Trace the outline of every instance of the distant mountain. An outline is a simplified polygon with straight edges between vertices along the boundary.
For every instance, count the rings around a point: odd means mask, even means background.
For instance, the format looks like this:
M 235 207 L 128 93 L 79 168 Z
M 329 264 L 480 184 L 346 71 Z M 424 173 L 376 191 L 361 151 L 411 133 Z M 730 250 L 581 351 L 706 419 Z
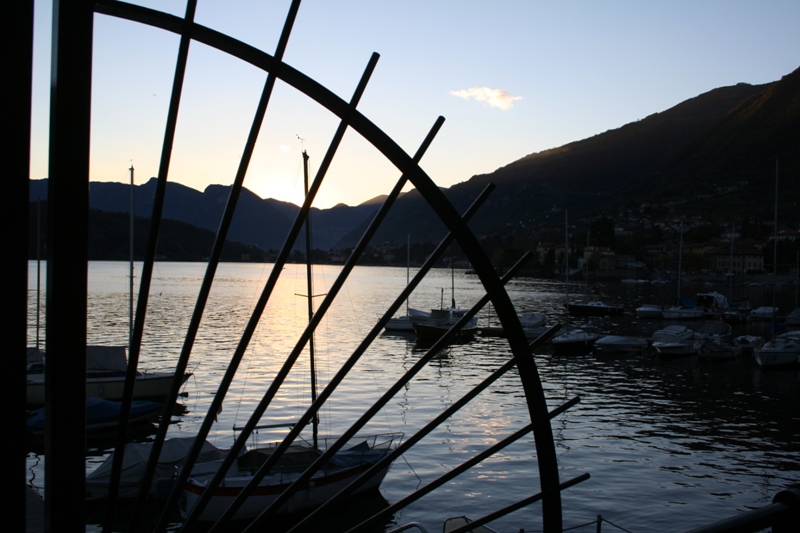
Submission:
M 227 240 L 255 247 L 263 251 L 278 250 L 283 246 L 285 238 L 299 211 L 299 207 L 293 204 L 272 199 L 262 199 L 245 188 L 241 192 Z M 163 218 L 183 222 L 205 230 L 217 231 L 230 191 L 230 186 L 210 185 L 202 193 L 178 183 L 167 182 Z M 312 247 L 328 250 L 355 227 L 371 217 L 380 206 L 368 202 L 359 206 L 352 207 L 341 204 L 333 208 L 324 210 L 312 209 Z M 102 182 L 90 182 L 90 208 L 102 211 L 121 213 L 130 213 L 130 186 L 124 183 Z M 157 182 L 155 177 L 145 183 L 134 187 L 134 210 L 137 217 L 147 218 L 151 217 Z M 30 181 L 30 200 L 47 199 L 47 179 Z M 299 249 L 305 247 L 305 235 L 302 231 L 294 248 Z
M 742 84 L 715 89 L 636 122 L 554 149 L 528 155 L 489 174 L 478 175 L 445 191 L 447 197 L 462 212 L 490 182 L 497 187 L 470 225 L 477 235 L 485 237 L 496 235 L 529 235 L 544 227 L 563 225 L 563 211 L 568 208 L 571 220 L 602 214 L 614 217 L 626 209 L 639 208 L 642 204 L 659 205 L 679 202 L 678 210 L 685 215 L 704 211 L 729 221 L 735 217 L 762 217 L 773 211 L 775 168 L 777 158 L 787 187 L 781 200 L 788 205 L 780 212 L 797 217 L 800 209 L 797 204 L 798 192 L 795 178 L 800 170 L 800 72 L 799 68 L 779 81 L 763 85 Z M 418 195 L 411 192 L 397 202 L 375 241 L 401 242 L 409 233 L 415 241 L 438 240 L 444 229 Z M 342 247 L 350 246 L 360 233 L 361 227 L 336 245 Z
M 548 228 L 563 228 L 565 208 L 573 224 L 603 215 L 614 220 L 626 213 L 649 211 L 652 216 L 701 215 L 727 226 L 732 219 L 770 220 L 773 212 L 776 159 L 780 162 L 782 221 L 800 224 L 800 127 L 800 68 L 776 82 L 762 85 L 741 84 L 718 88 L 630 124 L 561 147 L 527 155 L 491 173 L 476 176 L 443 192 L 462 213 L 490 182 L 497 187 L 469 225 L 481 239 L 535 239 Z M 261 198 L 243 189 L 228 239 L 263 251 L 279 249 L 300 208 L 290 203 Z M 403 245 L 409 235 L 414 243 L 438 242 L 445 229 L 421 195 L 413 190 L 398 198 L 372 243 Z M 341 205 L 328 209 L 312 209 L 313 247 L 325 250 L 353 247 L 386 196 L 380 196 L 354 207 Z M 176 183 L 168 183 L 163 217 L 216 232 L 231 187 L 213 184 L 201 192 Z M 130 203 L 128 184 L 91 182 L 90 208 L 109 212 L 128 213 Z M 154 178 L 135 188 L 135 210 L 138 217 L 150 217 L 156 185 Z M 46 198 L 46 180 L 32 180 L 30 199 Z M 294 248 L 303 249 L 305 239 L 302 232 Z

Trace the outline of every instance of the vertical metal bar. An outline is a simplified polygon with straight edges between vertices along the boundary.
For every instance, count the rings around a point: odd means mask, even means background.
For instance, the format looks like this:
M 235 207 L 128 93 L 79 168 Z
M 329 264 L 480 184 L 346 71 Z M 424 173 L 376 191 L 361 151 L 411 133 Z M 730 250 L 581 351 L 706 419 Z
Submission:
M 8 4 L 0 23 L 0 33 L 2 41 L 2 72 L 7 73 L 5 88 L 6 96 L 0 103 L 4 119 L 2 130 L 2 154 L 8 176 L 0 210 L 0 228 L 28 228 L 29 214 L 29 169 L 33 39 L 33 0 Z M 12 360 L 10 380 L 4 380 L 3 399 L 11 408 L 11 429 L 24 435 L 26 414 L 25 371 L 26 362 L 24 356 L 27 340 L 27 305 L 28 231 L 6 231 L 7 251 L 2 288 L 8 310 L 0 327 L 3 338 L 8 340 Z M 26 439 L 10 439 L 12 468 L 11 491 L 7 505 L 9 523 L 25 523 L 26 482 Z
M 166 191 L 167 179 L 177 125 L 177 120 L 183 88 L 197 0 L 188 0 L 184 18 L 184 26 L 180 41 L 159 165 L 159 170 L 147 244 L 140 281 L 136 313 L 134 320 L 123 401 L 123 420 L 127 421 L 133 394 L 133 383 L 137 369 L 149 297 L 149 293 Z M 158 459 L 166 432 L 166 426 L 162 424 L 151 451 L 131 518 L 130 529 L 135 530 L 142 515 Z M 109 499 L 104 529 L 109 528 L 114 515 L 114 507 L 124 454 L 119 452 L 124 450 L 124 435 L 120 432 L 117 441 L 115 461 L 112 465 Z M 170 420 L 171 411 L 180 386 L 180 375 L 183 371 L 179 362 L 176 366 L 176 374 L 170 397 L 166 403 L 162 420 Z
M 45 407 L 47 411 L 45 439 L 45 484 L 47 488 L 45 503 L 45 529 L 50 530 L 76 531 L 85 529 L 85 410 L 88 228 L 93 6 L 92 0 L 53 0 L 53 11 L 48 200 L 48 223 L 47 314 L 45 382 Z
M 198 298 L 176 369 L 181 373 L 186 369 L 193 344 L 218 263 L 235 210 L 244 180 L 277 78 L 275 72 L 270 72 L 267 77 L 251 127 L 216 237 Z M 218 410 L 222 400 L 233 377 L 243 354 L 237 351 L 226 372 L 221 385 L 206 416 L 182 470 L 179 474 L 179 479 L 162 512 L 158 527 L 164 528 L 169 512 L 175 505 L 180 494 L 180 486 L 186 479 L 199 454 L 212 420 Z M 292 0 L 276 50 L 275 60 L 282 61 L 300 5 L 300 0 Z M 156 460 L 168 426 L 170 416 L 162 416 L 159 430 L 144 478 L 149 483 L 152 478 Z M 165 415 L 170 415 L 178 390 L 174 388 L 167 404 Z M 140 491 L 139 500 L 143 499 L 144 493 Z

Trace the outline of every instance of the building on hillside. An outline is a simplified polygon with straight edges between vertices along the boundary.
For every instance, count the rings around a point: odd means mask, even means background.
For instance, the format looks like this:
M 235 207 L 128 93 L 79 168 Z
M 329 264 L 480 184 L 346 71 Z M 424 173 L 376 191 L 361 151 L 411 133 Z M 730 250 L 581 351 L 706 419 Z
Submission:
M 721 246 L 708 254 L 712 261 L 713 268 L 717 273 L 724 274 L 741 275 L 765 272 L 763 251 L 752 244 L 746 245 L 735 245 L 733 251 L 729 247 Z

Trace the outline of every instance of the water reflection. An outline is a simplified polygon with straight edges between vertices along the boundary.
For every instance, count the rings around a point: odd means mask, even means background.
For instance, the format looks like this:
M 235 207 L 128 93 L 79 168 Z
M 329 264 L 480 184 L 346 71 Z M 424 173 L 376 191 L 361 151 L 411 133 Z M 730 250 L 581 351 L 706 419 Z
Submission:
M 534 357 L 551 409 L 578 395 L 582 402 L 551 421 L 563 480 L 588 471 L 592 479 L 564 493 L 565 528 L 601 514 L 631 531 L 688 530 L 745 509 L 769 503 L 776 492 L 798 477 L 800 376 L 796 370 L 760 370 L 750 357 L 711 363 L 692 357 L 665 361 L 653 356 L 586 356 L 553 358 L 543 346 Z M 513 369 L 481 394 L 478 399 L 427 436 L 392 467 L 382 486 L 382 496 L 392 503 L 531 421 L 518 375 Z M 230 360 L 269 272 L 263 265 L 221 265 L 192 353 L 184 412 L 170 429 L 190 434 L 198 428 Z M 304 271 L 289 264 L 261 320 L 210 437 L 216 446 L 228 447 L 236 434 L 231 428 L 243 424 L 265 393 L 306 323 Z M 448 346 L 394 396 L 367 430 L 399 430 L 412 435 L 510 358 L 505 339 L 477 337 L 473 342 Z M 533 438 L 525 438 L 393 518 L 396 523 L 418 520 L 433 530 L 445 515 L 483 515 L 537 491 L 538 475 Z M 324 387 L 345 358 L 349 357 L 406 282 L 405 269 L 359 267 L 317 332 L 320 387 Z M 341 433 L 426 353 L 415 346 L 414 335 L 380 334 L 331 399 L 322 417 L 326 432 Z M 156 269 L 140 364 L 146 368 L 173 368 L 182 345 L 204 270 L 198 265 L 160 264 Z M 567 322 L 563 300 L 566 293 L 623 305 L 629 310 L 658 298 L 664 287 L 619 284 L 571 284 L 569 291 L 555 281 L 515 280 L 507 289 L 519 312 L 542 312 L 553 322 Z M 91 264 L 89 342 L 127 344 L 127 265 L 123 263 Z M 271 403 L 264 419 L 289 421 L 297 418 L 309 401 L 307 360 L 302 354 L 284 392 Z M 450 270 L 434 271 L 410 298 L 416 308 L 439 307 L 442 288 L 450 288 Z M 630 314 L 598 325 L 606 333 L 647 335 L 663 325 L 660 320 L 638 320 Z M 539 509 L 535 506 L 493 523 L 498 530 L 536 529 Z M 459 307 L 468 307 L 484 294 L 475 277 L 455 276 Z M 339 267 L 316 268 L 315 290 L 323 294 Z M 29 462 L 34 487 L 41 485 L 42 458 L 33 455 Z M 479 314 L 479 325 L 495 321 L 490 306 Z M 261 434 L 261 441 L 282 436 Z M 35 339 L 35 327 L 29 327 L 29 339 Z

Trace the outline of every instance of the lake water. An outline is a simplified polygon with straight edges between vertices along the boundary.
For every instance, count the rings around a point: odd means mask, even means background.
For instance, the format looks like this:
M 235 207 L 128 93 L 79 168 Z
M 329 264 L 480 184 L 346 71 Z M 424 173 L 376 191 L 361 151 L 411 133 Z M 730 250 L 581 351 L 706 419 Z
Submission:
M 648 355 L 615 358 L 590 355 L 556 358 L 539 349 L 535 359 L 551 409 L 578 395 L 582 402 L 552 421 L 562 482 L 586 472 L 592 478 L 562 493 L 564 528 L 590 523 L 599 515 L 631 532 L 683 531 L 770 503 L 775 493 L 800 480 L 800 375 L 796 369 L 763 371 L 749 358 L 709 364 L 694 358 L 663 361 Z M 511 371 L 395 463 L 380 488 L 387 502 L 399 500 L 530 421 L 517 373 Z M 168 437 L 197 431 L 270 272 L 271 264 L 222 264 L 219 268 L 190 358 L 184 414 L 175 418 Z M 307 323 L 305 268 L 288 264 L 263 316 L 209 439 L 219 447 L 228 447 L 236 436 L 233 427 L 244 424 Z M 398 431 L 411 435 L 509 359 L 510 351 L 504 339 L 479 337 L 472 343 L 452 346 L 440 354 L 391 401 L 362 433 Z M 523 439 L 394 516 L 389 526 L 416 521 L 437 532 L 444 517 L 462 515 L 477 518 L 540 491 L 532 437 Z M 315 337 L 320 385 L 324 385 L 356 347 L 406 283 L 406 268 L 358 267 L 336 299 Z M 160 263 L 155 266 L 140 369 L 172 369 L 182 348 L 206 264 Z M 425 352 L 415 349 L 413 337 L 381 334 L 332 397 L 321 417 L 322 432 L 336 434 L 342 432 Z M 630 314 L 640 303 L 660 303 L 665 287 L 614 282 L 583 285 L 523 279 L 511 282 L 506 290 L 520 312 L 545 312 L 553 321 L 564 320 L 564 295 L 624 305 Z M 128 263 L 92 262 L 89 274 L 89 344 L 128 344 Z M 293 421 L 309 401 L 308 362 L 302 357 L 285 387 L 266 412 L 264 421 Z M 411 297 L 412 308 L 427 309 L 450 303 L 451 271 L 433 269 Z M 541 530 L 541 508 L 535 504 L 490 524 L 500 532 Z M 484 293 L 477 277 L 456 271 L 454 294 L 458 307 L 469 307 Z M 659 321 L 640 321 L 628 316 L 603 324 L 604 331 L 647 334 L 664 325 Z M 315 266 L 314 303 L 318 305 L 341 267 Z M 28 459 L 30 484 L 44 493 L 43 458 L 31 452 Z M 36 264 L 31 264 L 29 345 L 36 340 Z M 755 305 L 768 305 L 772 288 L 751 286 L 747 295 Z M 101 450 L 87 457 L 87 469 L 94 469 L 103 459 Z M 479 314 L 480 326 L 493 321 L 490 307 Z M 256 440 L 268 441 L 281 435 L 260 432 Z M 793 289 L 780 295 L 785 302 L 794 297 Z M 617 530 L 605 523 L 602 531 Z

